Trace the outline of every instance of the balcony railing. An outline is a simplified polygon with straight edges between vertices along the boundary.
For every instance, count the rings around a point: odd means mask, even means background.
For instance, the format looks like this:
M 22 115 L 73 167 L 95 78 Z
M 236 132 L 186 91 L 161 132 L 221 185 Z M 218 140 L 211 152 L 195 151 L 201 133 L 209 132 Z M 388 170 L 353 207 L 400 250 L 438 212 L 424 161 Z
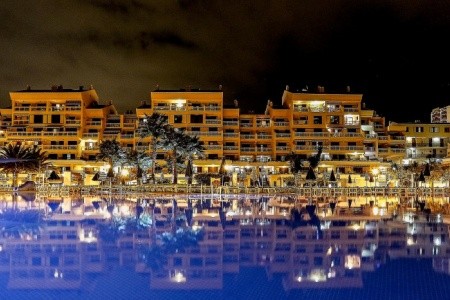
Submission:
M 100 121 L 86 121 L 86 126 L 101 126 L 102 122 Z
M 295 137 L 320 137 L 325 138 L 329 137 L 330 134 L 325 132 L 295 132 Z
M 223 147 L 224 151 L 236 151 L 238 150 L 238 146 L 225 146 Z
M 239 124 L 239 122 L 237 121 L 223 121 L 223 125 L 226 126 L 238 126 Z
M 93 138 L 97 139 L 99 137 L 99 133 L 83 133 L 83 138 Z
M 228 132 L 224 132 L 223 135 L 224 137 L 235 138 L 239 137 L 239 133 L 231 132 L 233 133 Z
M 78 145 L 42 145 L 42 149 L 45 150 L 77 150 Z

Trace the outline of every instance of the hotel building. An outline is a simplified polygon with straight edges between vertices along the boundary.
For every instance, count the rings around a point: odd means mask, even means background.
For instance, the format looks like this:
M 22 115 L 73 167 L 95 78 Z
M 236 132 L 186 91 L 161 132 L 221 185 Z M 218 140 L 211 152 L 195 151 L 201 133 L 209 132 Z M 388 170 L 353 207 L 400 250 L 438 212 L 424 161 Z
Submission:
M 447 158 L 450 127 L 447 123 L 389 123 L 375 111 L 365 108 L 361 94 L 348 93 L 336 94 L 325 93 L 324 88 L 320 86 L 316 92 L 292 92 L 287 85 L 278 104 L 268 101 L 265 112 L 259 114 L 243 112 L 236 101 L 233 106 L 225 105 L 222 89 L 212 90 L 184 89 L 180 90 L 156 90 L 151 92 L 149 102 L 144 101 L 134 110 L 119 114 L 112 102 L 102 104 L 94 88 L 67 89 L 60 86 L 54 86 L 48 90 L 35 90 L 28 87 L 24 90 L 10 92 L 11 106 L 0 109 L 0 145 L 16 142 L 39 145 L 47 154 L 52 163 L 63 176 L 65 184 L 73 184 L 82 180 L 86 184 L 97 184 L 91 180 L 94 174 L 109 167 L 95 160 L 101 140 L 116 139 L 126 149 L 149 151 L 150 138 L 141 140 L 136 133 L 140 120 L 155 112 L 166 115 L 171 126 L 185 128 L 188 134 L 198 135 L 205 149 L 205 159 L 194 161 L 194 172 L 217 172 L 222 158 L 226 158 L 226 169 L 232 176 L 232 183 L 236 185 L 241 177 L 247 185 L 254 174 L 267 176 L 270 186 L 283 186 L 290 175 L 290 163 L 287 155 L 296 154 L 305 160 L 322 148 L 322 155 L 317 176 L 326 180 L 333 170 L 339 174 L 351 174 L 357 184 L 364 185 L 368 173 L 375 169 L 379 171 L 378 184 L 387 183 L 387 170 L 393 162 L 407 164 L 416 161 L 421 164 L 433 157 L 437 160 Z M 157 155 L 162 164 L 166 153 L 162 151 Z

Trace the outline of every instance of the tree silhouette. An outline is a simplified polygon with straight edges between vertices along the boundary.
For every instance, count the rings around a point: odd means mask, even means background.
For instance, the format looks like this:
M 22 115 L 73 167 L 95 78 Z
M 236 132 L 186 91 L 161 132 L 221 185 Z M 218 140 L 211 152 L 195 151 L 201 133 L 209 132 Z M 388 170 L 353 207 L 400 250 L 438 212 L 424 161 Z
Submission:
M 155 182 L 155 172 L 157 152 L 158 149 L 161 148 L 162 141 L 161 140 L 164 136 L 169 127 L 167 120 L 167 116 L 154 112 L 151 116 L 147 115 L 140 121 L 139 126 L 137 131 L 140 138 L 143 139 L 149 137 L 151 137 L 150 147 L 152 163 L 151 168 L 151 179 L 154 184 Z
M 2 162 L 0 165 L 0 169 L 7 174 L 10 173 L 13 175 L 12 185 L 15 187 L 17 186 L 17 179 L 19 174 L 23 173 L 40 172 L 44 168 L 49 166 L 50 164 L 47 160 L 47 153 L 37 146 L 28 146 L 21 144 L 14 143 L 10 143 L 0 148 L 0 159 Z

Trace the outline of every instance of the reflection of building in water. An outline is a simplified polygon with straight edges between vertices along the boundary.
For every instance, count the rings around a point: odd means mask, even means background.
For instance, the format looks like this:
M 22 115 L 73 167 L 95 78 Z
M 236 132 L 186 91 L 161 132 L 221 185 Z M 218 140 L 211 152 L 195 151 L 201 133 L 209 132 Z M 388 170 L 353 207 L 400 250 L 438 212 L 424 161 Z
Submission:
M 84 289 L 89 287 L 86 274 L 104 272 L 104 261 L 103 252 L 98 241 L 97 219 L 88 219 L 82 216 L 66 215 L 54 215 L 53 218 L 33 227 L 18 223 L 10 227 L 6 224 L 2 229 L 0 241 L 0 270 L 9 272 L 8 288 L 15 289 Z
M 363 283 L 362 276 L 363 272 L 375 270 L 376 266 L 388 256 L 392 259 L 406 257 L 414 258 L 419 257 L 433 258 L 434 269 L 450 274 L 448 224 L 444 223 L 441 216 L 421 213 L 408 213 L 397 217 L 376 215 L 359 210 L 359 214 L 346 212 L 339 215 L 324 211 L 314 224 L 316 214 L 310 215 L 304 207 L 299 207 L 298 220 L 283 209 L 275 208 L 261 211 L 253 206 L 238 206 L 224 216 L 222 208 L 215 204 L 189 206 L 181 201 L 176 205 L 171 203 L 145 207 L 142 215 L 155 220 L 150 227 L 127 227 L 113 238 L 107 239 L 102 231 L 111 224 L 111 219 L 97 219 L 80 215 L 54 213 L 41 226 L 28 230 L 11 230 L 7 225 L 2 228 L 0 243 L 0 271 L 11 273 L 8 288 L 57 289 L 81 289 L 88 274 L 104 272 L 106 264 L 112 265 L 133 266 L 138 273 L 149 274 L 150 288 L 155 289 L 221 289 L 223 285 L 223 275 L 229 273 L 238 273 L 241 268 L 260 266 L 269 275 L 282 274 L 284 289 L 362 287 Z M 195 246 L 183 247 L 159 258 L 160 267 L 153 269 L 144 262 L 143 250 L 162 242 L 156 237 L 188 228 L 203 231 L 203 239 Z
M 187 289 L 191 290 L 200 289 L 222 289 L 223 285 L 223 249 L 224 245 L 223 240 L 224 232 L 218 209 L 207 209 L 199 213 L 194 214 L 192 218 L 192 229 L 196 230 L 201 228 L 203 231 L 203 239 L 194 246 L 179 249 L 174 253 L 167 256 L 162 267 L 158 269 L 151 270 L 150 275 L 150 287 L 153 289 Z M 169 227 L 173 228 L 169 225 L 171 216 L 167 216 L 166 222 L 162 220 L 162 216 L 160 216 L 160 223 L 156 227 L 157 232 L 162 233 L 160 228 L 165 228 L 166 232 Z

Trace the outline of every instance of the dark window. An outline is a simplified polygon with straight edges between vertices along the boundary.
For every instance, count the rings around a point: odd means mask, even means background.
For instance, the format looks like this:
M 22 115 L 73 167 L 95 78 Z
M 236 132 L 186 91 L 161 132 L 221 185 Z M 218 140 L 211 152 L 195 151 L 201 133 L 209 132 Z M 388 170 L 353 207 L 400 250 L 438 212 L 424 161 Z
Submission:
M 56 124 L 60 123 L 60 115 L 52 115 L 51 118 L 51 122 L 52 124 Z
M 178 123 L 176 124 L 182 123 L 182 115 L 175 115 L 174 118 L 174 123 Z
M 43 122 L 43 116 L 41 115 L 35 115 L 34 118 L 34 123 L 37 124 L 42 124 Z
M 191 123 L 203 123 L 203 115 L 191 115 L 190 119 Z

